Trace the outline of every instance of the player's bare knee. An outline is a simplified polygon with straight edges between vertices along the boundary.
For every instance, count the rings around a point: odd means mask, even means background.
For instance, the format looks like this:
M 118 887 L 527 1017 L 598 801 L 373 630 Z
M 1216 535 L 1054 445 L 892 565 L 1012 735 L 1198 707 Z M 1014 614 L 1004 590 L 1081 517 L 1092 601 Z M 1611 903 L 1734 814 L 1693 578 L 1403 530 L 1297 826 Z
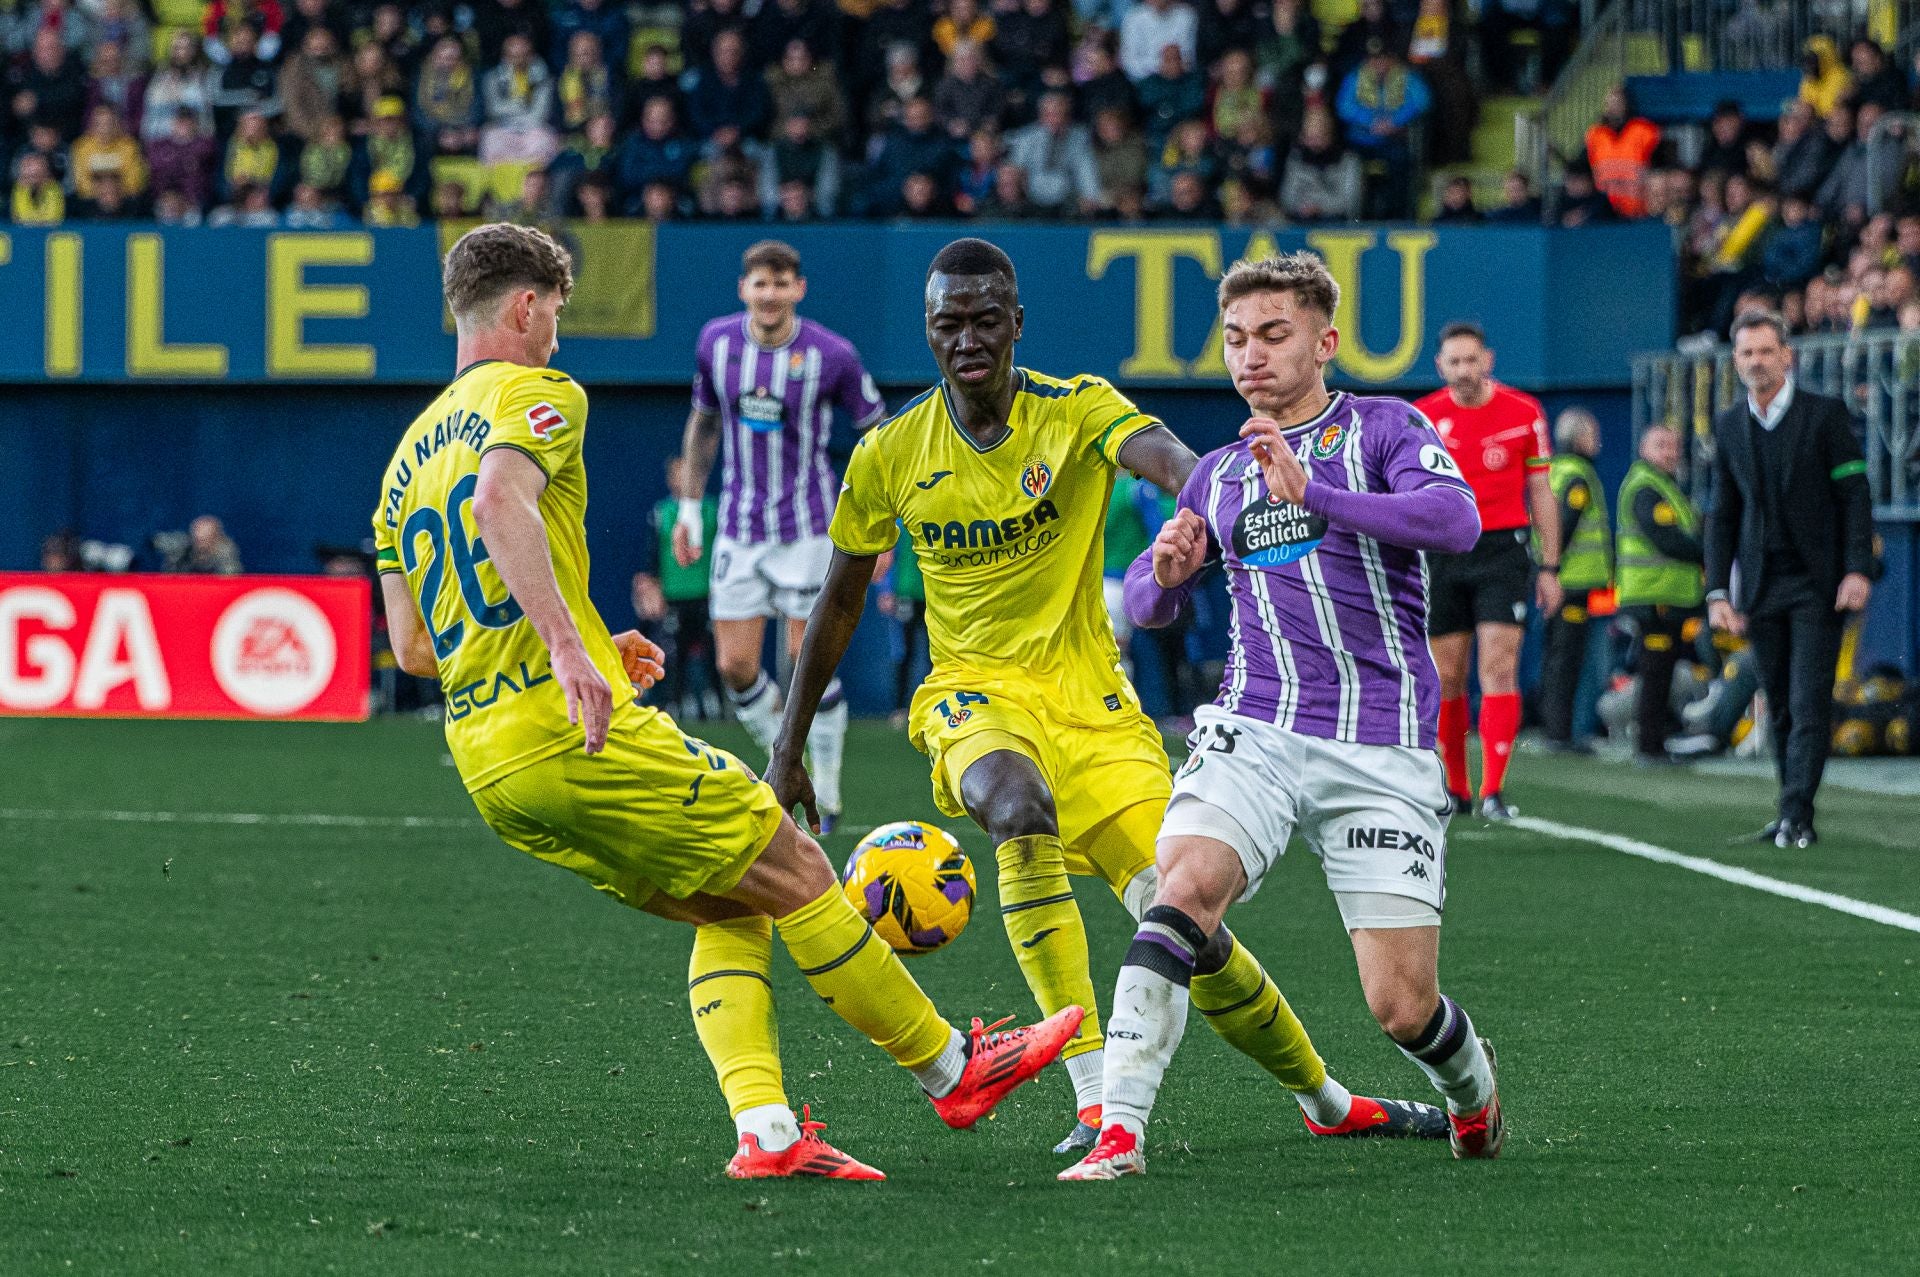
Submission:
M 757 652 L 743 653 L 724 651 L 717 655 L 716 665 L 721 678 L 734 692 L 744 692 L 753 686 L 760 674 L 760 663 Z
M 1370 1010 L 1384 1032 L 1395 1041 L 1414 1041 L 1428 1025 L 1438 1002 L 1437 994 L 1420 986 L 1418 982 L 1381 981 L 1367 984 L 1365 994 Z
M 1187 855 L 1160 862 L 1160 885 L 1155 900 L 1156 905 L 1174 908 L 1191 918 L 1201 929 L 1210 933 L 1224 930 L 1219 923 L 1235 893 L 1232 883 L 1223 866 L 1207 863 L 1207 858 L 1197 855 Z

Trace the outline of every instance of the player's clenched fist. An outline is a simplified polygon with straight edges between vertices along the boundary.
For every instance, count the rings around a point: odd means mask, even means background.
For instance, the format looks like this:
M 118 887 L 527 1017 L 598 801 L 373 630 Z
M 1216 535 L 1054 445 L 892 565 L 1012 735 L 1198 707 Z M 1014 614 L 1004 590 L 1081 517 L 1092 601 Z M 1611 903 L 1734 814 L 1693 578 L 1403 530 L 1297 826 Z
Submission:
M 643 690 L 650 688 L 664 676 L 664 652 L 660 647 L 636 631 L 630 630 L 612 636 L 621 657 L 625 672 L 634 685 Z
M 1154 578 L 1163 589 L 1172 589 L 1182 584 L 1196 573 L 1204 563 L 1207 551 L 1207 532 L 1205 522 L 1192 510 L 1180 509 L 1163 525 L 1152 546 Z
M 1284 500 L 1302 505 L 1309 476 L 1286 440 L 1279 424 L 1271 418 L 1255 417 L 1248 420 L 1239 431 L 1240 437 L 1249 441 L 1249 450 L 1260 467 L 1270 492 Z

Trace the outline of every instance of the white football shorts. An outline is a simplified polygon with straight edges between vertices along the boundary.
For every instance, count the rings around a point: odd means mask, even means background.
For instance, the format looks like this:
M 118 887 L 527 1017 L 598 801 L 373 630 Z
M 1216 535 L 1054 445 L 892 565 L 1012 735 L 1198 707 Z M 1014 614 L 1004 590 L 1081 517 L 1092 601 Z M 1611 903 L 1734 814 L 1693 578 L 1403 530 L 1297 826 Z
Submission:
M 824 583 L 835 547 L 827 536 L 805 537 L 790 543 L 748 543 L 722 535 L 714 542 L 711 572 L 710 617 L 716 621 L 780 617 L 807 620 Z
M 1444 907 L 1445 830 L 1449 806 L 1441 767 L 1434 751 L 1402 746 L 1353 744 L 1304 735 L 1208 705 L 1196 710 L 1189 757 L 1179 771 L 1159 837 L 1202 836 L 1233 846 L 1249 879 L 1241 900 L 1253 896 L 1297 829 L 1320 860 L 1329 886 L 1340 898 L 1344 916 L 1366 896 L 1392 896 L 1424 904 L 1436 915 Z M 1373 901 L 1363 925 L 1431 925 L 1438 920 L 1419 909 L 1392 923 Z

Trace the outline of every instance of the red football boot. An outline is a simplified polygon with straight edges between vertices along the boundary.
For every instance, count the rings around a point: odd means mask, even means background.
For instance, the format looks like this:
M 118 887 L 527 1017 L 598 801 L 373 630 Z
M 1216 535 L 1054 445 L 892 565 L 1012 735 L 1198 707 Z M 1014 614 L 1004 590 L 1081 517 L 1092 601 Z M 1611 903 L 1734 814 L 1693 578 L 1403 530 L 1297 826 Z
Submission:
M 969 1129 L 1012 1091 L 1039 1074 L 1075 1036 L 1086 1014 L 1084 1009 L 1074 1004 L 1031 1026 L 1001 1031 L 1009 1016 L 988 1027 L 977 1017 L 972 1020 L 970 1049 L 959 1084 L 946 1096 L 930 1098 L 941 1119 L 954 1129 Z
M 818 1134 L 827 1124 L 810 1120 L 810 1106 L 803 1106 L 802 1135 L 800 1140 L 782 1151 L 770 1152 L 761 1149 L 757 1137 L 751 1134 L 741 1136 L 738 1150 L 724 1170 L 728 1177 L 738 1179 L 807 1177 L 878 1181 L 887 1178 L 882 1172 L 853 1158 L 824 1141 Z

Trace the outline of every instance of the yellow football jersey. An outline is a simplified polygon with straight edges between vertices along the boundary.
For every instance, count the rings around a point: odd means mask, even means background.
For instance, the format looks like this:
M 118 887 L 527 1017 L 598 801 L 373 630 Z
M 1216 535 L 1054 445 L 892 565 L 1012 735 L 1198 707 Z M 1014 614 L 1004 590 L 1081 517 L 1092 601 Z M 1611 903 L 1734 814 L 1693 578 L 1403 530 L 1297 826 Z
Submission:
M 1007 436 L 984 450 L 958 426 L 943 384 L 912 401 L 894 418 L 863 437 L 851 456 L 829 533 L 836 546 L 851 554 L 874 555 L 895 546 L 897 521 L 911 538 L 925 579 L 927 625 L 933 670 L 926 686 L 1045 700 L 1037 706 L 1071 723 L 1099 725 L 1136 700 L 1126 680 L 1102 594 L 1104 524 L 1120 448 L 1136 433 L 1159 424 L 1101 378 L 1084 374 L 1065 381 L 1021 368 Z
M 588 598 L 589 559 L 584 528 L 587 488 L 581 448 L 588 410 L 585 391 L 562 372 L 501 361 L 485 361 L 465 369 L 407 429 L 389 465 L 373 522 L 379 573 L 403 573 L 433 639 L 446 705 L 446 732 L 452 756 L 468 789 L 473 791 L 533 762 L 581 744 L 581 729 L 568 723 L 565 697 L 552 677 L 547 649 L 501 581 L 472 522 L 471 507 L 482 455 L 493 448 L 508 447 L 528 455 L 549 478 L 539 500 L 557 583 L 593 661 L 615 690 L 615 723 L 632 710 L 631 685 L 607 628 Z

